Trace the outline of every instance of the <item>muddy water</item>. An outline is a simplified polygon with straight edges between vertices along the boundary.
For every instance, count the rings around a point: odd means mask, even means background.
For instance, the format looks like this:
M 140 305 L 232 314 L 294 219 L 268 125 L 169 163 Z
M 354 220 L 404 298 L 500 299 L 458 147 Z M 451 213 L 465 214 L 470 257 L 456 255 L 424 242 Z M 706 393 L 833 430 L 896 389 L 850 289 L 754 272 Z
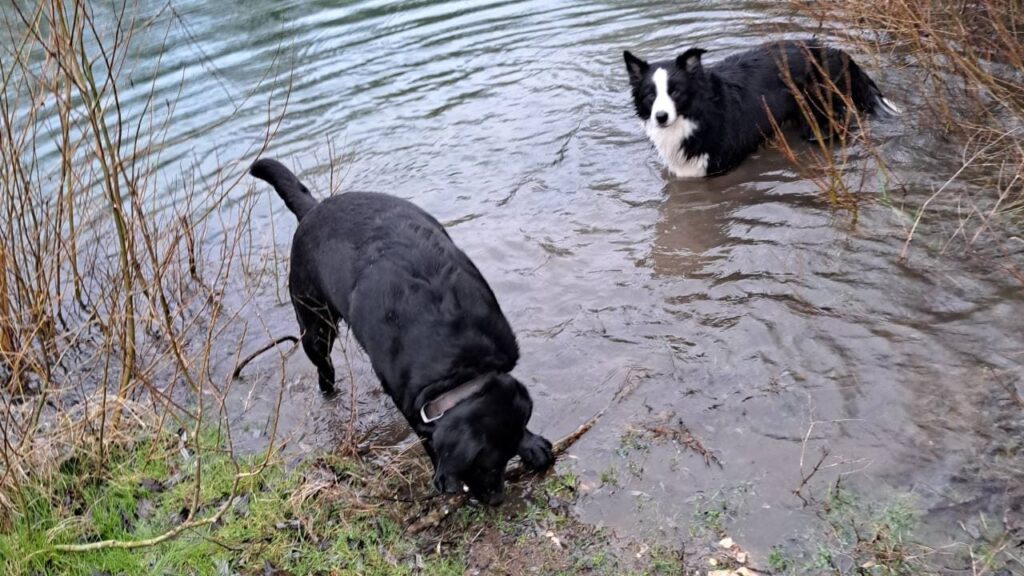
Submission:
M 1021 496 L 1001 469 L 1020 469 L 999 450 L 1023 429 L 1020 413 L 1008 412 L 1004 384 L 1022 386 L 1024 303 L 1020 288 L 977 259 L 937 252 L 956 218 L 923 232 L 904 263 L 898 257 L 910 220 L 901 205 L 916 206 L 952 174 L 936 157 L 935 140 L 904 119 L 877 128 L 881 148 L 908 187 L 897 199 L 867 193 L 856 228 L 819 198 L 813 183 L 799 177 L 778 154 L 766 150 L 726 177 L 698 182 L 673 180 L 663 171 L 630 110 L 621 50 L 662 57 L 696 43 L 723 53 L 795 31 L 793 24 L 745 3 L 613 2 L 389 2 L 209 2 L 182 0 L 173 4 L 183 26 L 174 26 L 160 72 L 168 92 L 185 78 L 173 132 L 180 140 L 164 154 L 169 167 L 198 158 L 203 165 L 243 153 L 263 136 L 268 97 L 278 111 L 290 81 L 288 111 L 267 153 L 289 162 L 322 195 L 330 186 L 329 157 L 337 158 L 336 188 L 388 191 L 413 200 L 442 220 L 488 278 L 520 339 L 523 358 L 516 372 L 535 397 L 534 429 L 556 439 L 611 402 L 610 411 L 561 465 L 582 477 L 581 519 L 673 542 L 686 534 L 698 509 L 724 504 L 727 532 L 756 553 L 807 535 L 815 516 L 792 492 L 827 449 L 829 455 L 804 491 L 819 496 L 837 477 L 871 497 L 913 492 L 931 530 L 956 538 L 955 520 Z M 313 367 L 300 353 L 286 360 L 281 430 L 299 452 L 328 449 L 337 441 L 348 415 L 348 396 L 326 402 L 317 395 Z M 382 443 L 401 442 L 407 433 L 352 342 L 335 354 L 340 374 L 356 378 L 361 427 Z M 277 359 L 265 356 L 233 390 L 233 410 L 244 441 L 259 445 L 277 397 Z M 251 231 L 272 272 L 283 278 L 293 218 L 265 187 L 251 188 L 262 197 Z M 254 348 L 269 335 L 295 333 L 282 279 L 267 284 L 241 312 Z M 623 437 L 644 424 L 675 427 L 682 422 L 722 464 L 708 466 L 695 452 L 669 441 L 639 449 Z M 894 98 L 913 108 L 907 79 L 867 64 Z M 235 106 L 239 112 L 215 127 L 211 123 Z

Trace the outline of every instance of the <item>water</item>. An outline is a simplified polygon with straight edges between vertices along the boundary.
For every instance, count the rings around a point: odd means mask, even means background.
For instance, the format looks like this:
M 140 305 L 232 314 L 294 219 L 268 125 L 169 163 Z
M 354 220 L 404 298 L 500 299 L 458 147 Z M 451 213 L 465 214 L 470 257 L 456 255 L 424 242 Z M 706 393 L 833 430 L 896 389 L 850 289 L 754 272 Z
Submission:
M 157 70 L 158 100 L 179 98 L 163 167 L 171 184 L 177 169 L 196 161 L 204 171 L 235 157 L 241 172 L 265 135 L 268 114 L 281 113 L 290 82 L 287 112 L 266 153 L 294 167 L 319 195 L 329 192 L 329 157 L 337 159 L 336 189 L 386 191 L 411 199 L 450 225 L 451 235 L 487 276 L 520 340 L 523 357 L 515 374 L 531 388 L 536 406 L 532 428 L 554 440 L 608 404 L 626 382 L 631 388 L 560 465 L 578 472 L 585 487 L 576 509 L 582 520 L 671 540 L 685 535 L 698 507 L 729 500 L 728 532 L 756 554 L 807 533 L 816 517 L 793 493 L 826 448 L 829 455 L 806 489 L 818 495 L 839 478 L 870 496 L 914 492 L 930 529 L 956 538 L 956 520 L 1024 498 L 1007 470 L 1019 470 L 1022 412 L 1008 404 L 1005 385 L 1022 386 L 1024 296 L 1019 286 L 986 259 L 936 251 L 957 225 L 954 212 L 922 229 L 905 262 L 898 259 L 910 222 L 899 205 L 917 206 L 952 174 L 934 139 L 916 128 L 910 79 L 866 61 L 881 86 L 912 113 L 878 128 L 880 147 L 908 188 L 887 203 L 874 194 L 863 203 L 858 224 L 834 210 L 772 150 L 762 152 L 725 177 L 698 182 L 670 180 L 632 115 L 621 51 L 663 58 L 695 43 L 714 50 L 705 60 L 799 29 L 752 3 L 468 1 L 234 2 L 176 1 L 173 13 L 148 0 L 141 4 L 158 21 L 135 44 L 143 49 L 128 102 L 146 97 L 145 81 Z M 292 449 L 329 450 L 346 423 L 347 399 L 321 400 L 311 364 L 299 353 L 288 359 L 281 428 Z M 265 337 L 296 332 L 290 305 L 279 295 L 294 219 L 264 185 L 247 189 L 262 196 L 252 234 L 280 265 L 281 281 L 243 309 L 254 349 Z M 268 355 L 231 394 L 243 440 L 259 444 L 278 393 L 265 379 L 276 362 Z M 359 389 L 361 425 L 383 443 L 400 441 L 407 431 L 350 343 L 348 352 Z M 628 430 L 656 420 L 683 423 L 723 464 L 709 467 L 692 451 L 661 442 L 647 453 L 622 447 Z M 614 468 L 620 486 L 601 486 L 601 476 Z M 159 69 L 155 58 L 170 26 Z

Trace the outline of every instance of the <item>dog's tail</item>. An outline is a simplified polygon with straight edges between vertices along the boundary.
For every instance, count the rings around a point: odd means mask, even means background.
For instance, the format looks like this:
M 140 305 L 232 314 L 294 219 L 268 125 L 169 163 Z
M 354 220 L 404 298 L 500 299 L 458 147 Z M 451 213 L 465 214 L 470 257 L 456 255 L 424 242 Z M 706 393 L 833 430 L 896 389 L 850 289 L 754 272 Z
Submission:
M 319 203 L 309 191 L 288 168 L 278 161 L 273 159 L 263 158 L 254 162 L 249 171 L 251 175 L 265 181 L 270 184 L 284 201 L 289 210 L 300 220 Z
M 852 82 L 852 97 L 855 105 L 859 111 L 886 117 L 892 117 L 902 114 L 901 108 L 885 97 L 872 78 L 865 73 L 851 58 L 849 65 L 849 71 Z

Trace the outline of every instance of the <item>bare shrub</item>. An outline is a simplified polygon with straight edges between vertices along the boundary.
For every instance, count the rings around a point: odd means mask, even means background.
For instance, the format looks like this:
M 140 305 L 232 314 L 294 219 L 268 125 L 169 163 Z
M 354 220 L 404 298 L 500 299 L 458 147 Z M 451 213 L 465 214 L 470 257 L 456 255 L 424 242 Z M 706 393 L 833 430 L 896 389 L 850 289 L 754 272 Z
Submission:
M 898 0 L 885 3 L 829 0 L 822 2 L 788 2 L 790 9 L 862 52 L 874 55 L 888 67 L 897 67 L 911 80 L 903 96 L 910 102 L 907 125 L 934 135 L 935 142 L 943 142 L 940 154 L 948 155 L 950 170 L 945 183 L 908 211 L 907 234 L 901 257 L 906 258 L 912 241 L 938 205 L 946 205 L 947 214 L 931 223 L 953 220 L 955 226 L 938 248 L 942 253 L 956 246 L 984 256 L 1024 284 L 1019 255 L 1024 253 L 1024 240 L 1020 233 L 1024 212 L 1024 72 L 1024 9 L 1015 0 L 989 0 L 970 2 L 938 2 L 930 0 Z M 841 185 L 837 170 L 844 168 L 843 155 L 836 159 L 823 152 L 798 160 L 820 176 L 816 181 L 824 189 Z M 893 181 L 882 156 L 868 146 L 873 163 L 878 166 L 882 191 L 901 185 Z
M 17 2 L 0 11 L 0 33 L 9 52 L 0 54 L 0 430 L 0 526 L 8 522 L 24 505 L 22 487 L 28 480 L 41 481 L 60 461 L 86 450 L 101 476 L 105 454 L 113 444 L 130 444 L 142 436 L 184 425 L 196 458 L 195 499 L 199 499 L 202 471 L 201 427 L 220 426 L 226 450 L 232 450 L 224 407 L 231 374 L 219 375 L 210 363 L 213 356 L 242 347 L 221 337 L 221 329 L 234 315 L 223 295 L 238 288 L 230 272 L 251 263 L 246 231 L 254 197 L 243 189 L 244 170 L 235 163 L 201 174 L 197 165 L 179 177 L 180 188 L 169 193 L 158 181 L 161 158 L 174 117 L 175 103 L 156 99 L 158 70 L 148 80 L 146 98 L 128 103 L 122 97 L 132 65 L 134 36 L 144 27 L 176 24 L 169 12 L 141 21 L 137 4 L 127 0 L 111 5 L 79 0 L 43 0 L 33 3 Z M 255 158 L 270 139 L 280 120 L 268 115 L 266 138 L 242 157 Z M 181 527 L 211 521 L 192 517 L 203 507 L 195 505 Z M 139 543 L 110 543 L 91 546 L 131 547 Z M 238 469 L 237 480 L 259 472 Z M 175 194 L 173 203 L 159 201 L 167 193 Z

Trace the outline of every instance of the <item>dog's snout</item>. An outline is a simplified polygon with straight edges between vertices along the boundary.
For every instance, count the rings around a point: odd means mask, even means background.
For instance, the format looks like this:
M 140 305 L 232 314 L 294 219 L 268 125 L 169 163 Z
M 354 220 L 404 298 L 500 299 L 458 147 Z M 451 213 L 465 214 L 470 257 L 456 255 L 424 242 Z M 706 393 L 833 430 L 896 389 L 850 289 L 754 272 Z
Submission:
M 454 482 L 450 479 L 443 475 L 435 475 L 433 482 L 435 488 L 439 493 L 446 494 L 455 494 L 460 492 L 461 483 Z
M 658 123 L 664 125 L 668 120 L 669 115 L 666 111 L 660 111 L 655 114 L 655 118 Z

